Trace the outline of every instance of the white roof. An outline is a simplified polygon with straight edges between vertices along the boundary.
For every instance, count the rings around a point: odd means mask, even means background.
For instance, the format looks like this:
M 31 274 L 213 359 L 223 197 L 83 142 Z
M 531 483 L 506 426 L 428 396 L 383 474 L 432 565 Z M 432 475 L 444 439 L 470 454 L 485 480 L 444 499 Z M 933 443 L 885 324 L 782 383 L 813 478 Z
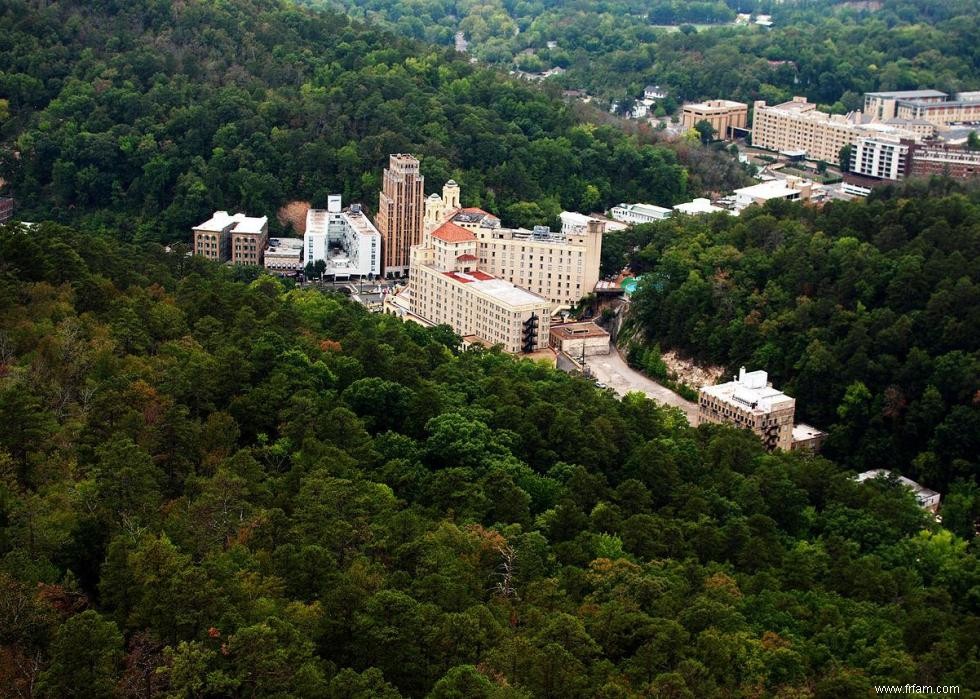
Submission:
M 267 253 L 295 254 L 296 250 L 302 250 L 304 246 L 304 240 L 297 238 L 271 238 L 268 243 Z
M 758 413 L 768 412 L 776 408 L 783 407 L 788 402 L 795 402 L 793 398 L 768 385 L 767 381 L 768 377 L 766 371 L 755 371 L 742 374 L 741 380 L 737 379 L 723 384 L 702 387 L 701 391 L 708 395 L 737 406 L 742 410 L 750 409 Z
M 306 234 L 326 234 L 328 230 L 328 225 L 331 216 L 338 217 L 352 229 L 360 235 L 373 236 L 380 236 L 380 234 L 364 213 L 349 210 L 337 213 L 322 209 L 311 209 L 307 211 L 306 228 Z
M 687 214 L 696 214 L 720 212 L 725 209 L 712 205 L 708 199 L 704 198 L 696 198 L 690 202 L 680 204 L 673 206 L 674 210 Z
M 218 232 L 223 230 L 231 224 L 235 224 L 232 230 L 241 233 L 259 233 L 266 226 L 268 219 L 264 217 L 259 218 L 249 217 L 242 213 L 238 213 L 231 215 L 226 211 L 215 211 L 211 219 L 195 227 L 195 230 L 211 231 Z
M 741 188 L 734 190 L 735 194 L 756 199 L 771 199 L 788 197 L 794 194 L 799 194 L 800 190 L 794 188 L 788 187 L 785 181 L 781 180 L 771 180 L 754 185 Z
M 560 218 L 563 224 L 586 226 L 592 219 L 588 216 L 580 213 L 567 211 L 563 211 L 560 215 Z
M 515 286 L 509 282 L 501 279 L 494 279 L 490 280 L 477 280 L 469 283 L 472 287 L 507 304 L 515 306 L 530 304 L 542 304 L 548 302 L 543 297 L 521 288 Z M 462 273 L 456 273 L 462 277 L 468 276 Z
M 897 480 L 915 493 L 920 502 L 940 495 L 939 493 L 923 486 L 915 481 L 897 474 Z M 859 483 L 881 477 L 887 477 L 893 473 L 886 469 L 873 469 L 860 474 L 855 478 Z
M 825 434 L 824 432 L 810 425 L 803 423 L 794 424 L 792 435 L 793 441 L 802 441 L 812 439 Z

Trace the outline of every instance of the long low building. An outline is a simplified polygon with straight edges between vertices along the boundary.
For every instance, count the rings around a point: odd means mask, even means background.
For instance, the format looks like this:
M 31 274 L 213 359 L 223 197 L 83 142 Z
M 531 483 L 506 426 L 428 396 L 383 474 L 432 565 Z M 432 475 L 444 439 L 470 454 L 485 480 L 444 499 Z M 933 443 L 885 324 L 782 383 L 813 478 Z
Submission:
M 804 97 L 794 97 L 791 101 L 776 105 L 767 105 L 765 101 L 755 101 L 752 131 L 752 146 L 784 153 L 802 153 L 812 160 L 822 160 L 830 163 L 837 162 L 841 149 L 863 137 L 892 136 L 916 140 L 920 137 L 913 128 L 902 128 L 898 125 L 884 123 L 865 118 L 861 112 L 853 112 L 846 115 L 833 115 L 820 111 Z
M 550 329 L 550 344 L 553 348 L 574 358 L 581 358 L 598 355 L 605 355 L 610 353 L 610 334 L 605 330 L 591 321 L 552 325 Z
M 610 210 L 611 217 L 615 220 L 631 224 L 640 224 L 656 222 L 668 219 L 672 213 L 671 209 L 649 204 L 639 203 L 631 204 L 621 203 Z
M 303 262 L 304 240 L 297 238 L 271 238 L 264 254 L 264 267 L 270 272 L 282 275 L 292 275 L 303 268 Z
M 433 324 L 447 324 L 462 337 L 473 337 L 487 345 L 500 345 L 510 353 L 531 353 L 548 347 L 551 309 L 550 300 L 479 269 L 477 253 L 478 241 L 475 233 L 449 221 L 433 231 L 424 233 L 422 243 L 412 248 L 409 281 L 411 313 Z

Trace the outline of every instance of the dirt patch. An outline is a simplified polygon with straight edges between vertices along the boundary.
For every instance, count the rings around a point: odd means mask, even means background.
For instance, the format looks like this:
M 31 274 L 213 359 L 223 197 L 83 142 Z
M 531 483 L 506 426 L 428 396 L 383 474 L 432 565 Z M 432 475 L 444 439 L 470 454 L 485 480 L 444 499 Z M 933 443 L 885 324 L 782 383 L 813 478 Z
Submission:
M 668 369 L 669 375 L 675 375 L 677 381 L 685 384 L 696 390 L 703 386 L 716 384 L 724 372 L 723 367 L 713 366 L 702 366 L 695 364 L 692 360 L 679 357 L 676 352 L 671 351 L 662 353 L 662 358 Z
M 290 224 L 297 235 L 302 236 L 305 232 L 305 227 L 307 211 L 311 208 L 311 203 L 302 201 L 293 201 L 287 203 L 278 210 L 277 214 L 277 218 L 280 224 L 284 226 Z

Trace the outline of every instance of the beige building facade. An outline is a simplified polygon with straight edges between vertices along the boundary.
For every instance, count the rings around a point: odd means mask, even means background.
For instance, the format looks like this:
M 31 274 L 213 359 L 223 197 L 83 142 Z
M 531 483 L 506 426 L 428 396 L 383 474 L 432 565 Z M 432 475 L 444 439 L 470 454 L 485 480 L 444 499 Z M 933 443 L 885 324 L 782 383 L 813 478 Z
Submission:
M 450 325 L 459 336 L 487 345 L 501 345 L 509 353 L 530 353 L 548 347 L 551 305 L 548 300 L 479 269 L 476 255 L 478 243 L 474 233 L 451 222 L 447 222 L 424 236 L 423 243 L 412 248 L 409 281 L 410 313 L 429 323 Z
M 699 393 L 698 423 L 731 424 L 751 431 L 758 436 L 769 450 L 780 449 L 788 451 L 792 449 L 795 407 L 795 400 L 769 385 L 766 371 L 746 372 L 743 366 L 738 377 L 730 382 L 713 386 L 703 386 Z
M 548 299 L 553 311 L 574 306 L 585 296 L 593 292 L 598 281 L 602 242 L 606 223 L 590 217 L 583 226 L 568 227 L 563 231 L 556 232 L 547 227 L 537 227 L 533 230 L 502 228 L 498 218 L 478 208 L 461 208 L 458 185 L 451 180 L 444 188 L 442 197 L 433 193 L 426 201 L 425 228 L 427 232 L 449 223 L 473 233 L 476 241 L 475 253 L 480 270 Z
M 249 217 L 242 213 L 230 214 L 226 211 L 216 211 L 209 220 L 200 224 L 192 229 L 194 254 L 219 262 L 231 261 L 235 264 L 248 265 L 263 265 L 264 251 L 268 238 L 268 217 Z
M 855 143 L 859 138 L 880 135 L 889 135 L 914 139 L 918 136 L 912 131 L 895 125 L 865 120 L 860 111 L 844 115 L 833 115 L 820 111 L 804 97 L 796 96 L 790 102 L 769 106 L 763 101 L 755 101 L 752 131 L 752 146 L 785 153 L 800 153 L 813 160 L 821 160 L 832 163 L 837 162 L 841 150 L 844 146 Z
M 382 240 L 382 271 L 385 276 L 402 276 L 408 273 L 411 247 L 421 242 L 425 212 L 424 179 L 420 172 L 420 161 L 413 156 L 405 154 L 392 154 L 389 159 L 389 167 L 384 170 L 376 224 Z
M 736 128 L 742 129 L 746 128 L 748 120 L 748 104 L 728 100 L 718 99 L 699 103 L 687 104 L 682 107 L 682 124 L 685 129 L 693 129 L 698 122 L 705 121 L 711 124 L 718 138 L 727 139 L 731 137 L 731 129 Z

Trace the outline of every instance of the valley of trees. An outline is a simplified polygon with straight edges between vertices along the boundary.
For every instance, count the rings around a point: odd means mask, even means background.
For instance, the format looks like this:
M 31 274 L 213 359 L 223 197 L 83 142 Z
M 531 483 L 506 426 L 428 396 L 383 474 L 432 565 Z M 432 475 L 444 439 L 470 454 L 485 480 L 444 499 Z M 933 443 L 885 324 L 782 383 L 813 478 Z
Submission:
M 797 399 L 797 417 L 831 432 L 825 452 L 840 463 L 859 470 L 891 467 L 944 493 L 956 493 L 978 504 L 977 476 L 980 438 L 980 193 L 938 180 L 879 190 L 866 202 L 832 202 L 820 209 L 783 202 L 744 210 L 740 216 L 682 217 L 605 237 L 605 271 L 619 270 L 625 259 L 636 274 L 644 274 L 633 302 L 633 316 L 648 344 L 656 342 L 737 374 L 739 366 L 768 370 L 772 383 Z M 968 537 L 974 530 L 968 521 L 959 532 Z
M 434 49 L 353 24 L 342 15 L 317 13 L 273 0 L 165 2 L 161 0 L 36 3 L 25 0 L 0 1 L 0 97 L 7 102 L 0 116 L 0 175 L 16 198 L 23 220 L 59 220 L 135 240 L 170 242 L 219 208 L 273 218 L 280 205 L 295 199 L 322 204 L 328 193 L 342 193 L 345 201 L 376 207 L 382 171 L 391 152 L 423 154 L 423 172 L 434 191 L 451 177 L 461 183 L 466 205 L 480 205 L 498 214 L 510 225 L 551 223 L 562 209 L 596 211 L 625 199 L 677 203 L 702 186 L 696 169 L 691 179 L 674 150 L 642 142 L 612 126 L 581 124 L 566 105 L 527 85 L 475 67 L 448 50 Z M 745 176 L 738 169 L 714 168 L 733 185 Z M 687 160 L 727 160 L 706 149 Z
M 874 684 L 953 684 L 980 691 L 977 545 L 950 531 L 971 517 L 968 504 L 947 499 L 943 529 L 896 482 L 855 483 L 841 467 L 819 456 L 764 452 L 753 435 L 725 427 L 690 428 L 681 414 L 634 394 L 623 399 L 545 366 L 484 349 L 457 353 L 456 338 L 445 326 L 429 330 L 367 311 L 343 298 L 293 288 L 253 270 L 220 266 L 154 245 L 111 242 L 104 237 L 45 222 L 28 231 L 14 224 L 0 230 L 0 695 L 6 697 L 357 697 L 577 698 L 793 696 L 833 699 L 871 695 Z M 971 210 L 955 197 L 938 206 L 947 216 L 922 235 L 924 253 L 939 225 L 958 231 Z M 863 242 L 814 236 L 814 250 L 830 246 L 838 260 L 875 257 Z M 958 366 L 938 369 L 932 379 L 940 392 L 951 389 Z M 959 342 L 951 320 L 930 343 Z M 945 266 L 941 245 L 922 264 Z M 910 227 L 922 212 L 906 208 L 898 215 Z M 895 224 L 886 233 L 899 245 L 902 227 Z M 769 236 L 794 235 L 774 222 Z
M 621 103 L 641 95 L 645 84 L 655 83 L 670 89 L 673 103 L 709 98 L 782 101 L 797 93 L 839 111 L 862 108 L 862 92 L 930 87 L 948 91 L 980 88 L 980 2 L 976 0 L 884 0 L 875 12 L 856 3 L 815 0 L 780 3 L 761 1 L 697 2 L 608 0 L 603 2 L 535 0 L 520 3 L 496 0 L 453 3 L 431 0 L 303 0 L 317 7 L 343 7 L 355 16 L 382 23 L 402 34 L 451 46 L 455 31 L 463 31 L 470 42 L 469 53 L 489 63 L 535 70 L 559 66 L 568 71 L 555 81 L 566 88 L 587 89 L 591 94 Z M 770 31 L 757 26 L 733 26 L 736 12 L 771 12 L 775 25 Z M 683 25 L 666 30 L 658 25 Z

